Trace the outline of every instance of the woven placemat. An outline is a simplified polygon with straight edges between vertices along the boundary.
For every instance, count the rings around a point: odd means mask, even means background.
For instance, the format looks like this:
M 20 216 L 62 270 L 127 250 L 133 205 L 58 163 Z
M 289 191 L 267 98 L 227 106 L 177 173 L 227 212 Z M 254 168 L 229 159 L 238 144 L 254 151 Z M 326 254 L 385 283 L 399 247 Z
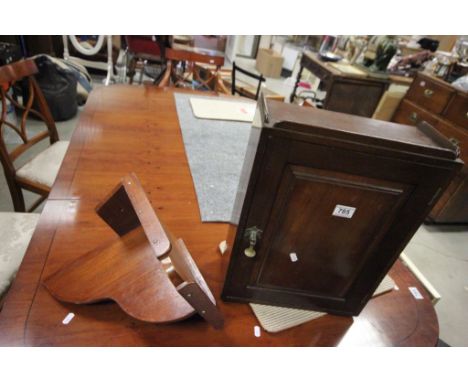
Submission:
M 274 333 L 282 331 L 299 325 L 321 317 L 328 313 L 307 310 L 279 307 L 252 303 L 249 304 L 263 329 L 268 332 Z M 385 277 L 374 293 L 373 297 L 395 289 L 395 283 L 390 276 L 386 275 Z

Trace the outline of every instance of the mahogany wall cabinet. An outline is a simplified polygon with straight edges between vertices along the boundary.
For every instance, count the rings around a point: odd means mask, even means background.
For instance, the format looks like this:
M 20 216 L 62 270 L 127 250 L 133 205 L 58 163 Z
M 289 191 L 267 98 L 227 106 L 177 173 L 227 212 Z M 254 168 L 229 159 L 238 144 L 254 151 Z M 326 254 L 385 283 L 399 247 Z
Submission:
M 242 173 L 232 220 L 232 227 L 228 242 L 231 256 L 222 296 L 225 301 L 250 302 L 323 311 L 346 315 L 358 314 L 454 176 L 462 166 L 455 146 L 428 125 L 408 126 L 261 99 L 255 117 Z

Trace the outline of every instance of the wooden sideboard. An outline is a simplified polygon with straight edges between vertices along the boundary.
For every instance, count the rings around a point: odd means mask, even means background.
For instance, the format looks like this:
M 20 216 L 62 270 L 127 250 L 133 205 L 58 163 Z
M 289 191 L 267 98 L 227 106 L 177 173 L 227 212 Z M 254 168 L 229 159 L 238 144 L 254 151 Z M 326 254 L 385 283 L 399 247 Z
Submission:
M 316 53 L 308 52 L 304 52 L 300 64 L 300 68 L 293 91 L 290 97 L 292 103 L 296 96 L 296 92 L 304 69 L 308 70 L 321 80 L 321 88 L 327 93 L 323 102 L 323 109 L 367 117 L 372 116 L 379 102 L 381 97 L 390 84 L 390 80 L 370 76 L 365 72 L 356 68 L 350 71 L 343 71 L 338 69 L 331 63 L 322 61 Z M 347 65 L 352 69 L 352 65 Z
M 431 211 L 428 220 L 435 223 L 468 223 L 468 217 L 468 161 L 468 94 L 457 90 L 449 84 L 436 78 L 419 72 L 412 85 L 393 116 L 393 121 L 408 125 L 413 125 L 425 121 L 434 127 L 460 149 L 460 158 L 465 162 L 465 166 L 455 178 Z

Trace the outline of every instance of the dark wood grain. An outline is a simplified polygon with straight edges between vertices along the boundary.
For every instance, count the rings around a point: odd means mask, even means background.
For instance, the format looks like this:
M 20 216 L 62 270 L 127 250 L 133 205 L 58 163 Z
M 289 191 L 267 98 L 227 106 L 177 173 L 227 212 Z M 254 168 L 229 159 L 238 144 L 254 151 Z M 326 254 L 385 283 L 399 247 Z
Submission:
M 406 98 L 416 104 L 427 110 L 436 114 L 442 113 L 455 91 L 450 85 L 442 81 L 418 72 L 418 77 L 414 80 L 407 93 Z
M 216 223 L 201 223 L 195 192 L 185 153 L 172 90 L 149 87 L 114 86 L 93 90 L 72 139 L 70 147 L 19 272 L 0 314 L 0 345 L 121 346 L 346 346 L 355 345 L 432 346 L 436 344 L 438 336 L 437 316 L 422 286 L 402 264 L 397 262 L 390 272 L 399 289 L 370 300 L 359 316 L 354 318 L 329 315 L 289 330 L 275 334 L 263 333 L 256 338 L 253 331 L 258 322 L 247 304 L 221 302 L 220 297 L 229 257 L 220 255 L 216 246 L 227 237 L 229 225 Z M 197 315 L 178 323 L 164 325 L 144 323 L 127 316 L 115 303 L 100 303 L 92 305 L 77 305 L 61 303 L 52 297 L 43 286 L 41 280 L 48 274 L 57 270 L 83 253 L 118 237 L 95 213 L 95 206 L 115 185 L 115 180 L 131 171 L 136 172 L 153 206 L 168 230 L 178 237 L 182 237 L 217 301 L 218 306 L 226 319 L 223 330 L 216 330 Z M 424 300 L 415 300 L 408 290 L 408 286 L 416 286 L 424 296 Z M 71 310 L 76 317 L 67 326 L 60 323 Z
M 444 113 L 444 117 L 450 122 L 454 124 L 464 128 L 468 130 L 468 94 L 466 94 L 459 92 L 451 99 Z
M 321 80 L 322 89 L 326 91 L 326 95 L 323 104 L 324 109 L 345 113 L 367 117 L 371 117 L 375 110 L 383 93 L 387 88 L 390 82 L 388 80 L 348 74 L 342 73 L 327 63 L 322 61 L 316 53 L 306 52 L 301 56 L 300 69 L 296 81 L 294 89 L 290 97 L 291 102 L 296 98 L 296 92 L 304 68 L 307 69 Z
M 466 165 L 468 158 L 468 94 L 456 89 L 449 84 L 437 78 L 419 72 L 407 94 L 398 107 L 393 117 L 393 121 L 408 125 L 415 125 L 424 121 L 433 126 L 437 131 L 448 139 L 453 145 L 457 146 L 465 165 L 459 175 L 454 178 L 452 182 L 440 198 L 429 215 L 427 221 L 431 223 L 440 223 L 447 224 L 468 223 L 468 170 Z
M 267 100 L 268 121 L 263 111 L 261 135 L 257 145 L 249 142 L 247 157 L 255 156 L 251 174 L 246 172 L 239 189 L 248 189 L 238 225 L 235 240 L 229 244 L 232 249 L 231 261 L 222 295 L 224 300 L 261 303 L 347 315 L 359 314 L 389 269 L 428 214 L 439 196 L 462 166 L 455 147 L 428 124 L 420 127 L 402 126 L 389 123 Z M 244 251 L 250 244 L 246 231 L 257 226 L 263 233 L 257 244 L 255 257 L 245 256 Z M 337 217 L 334 212 L 338 206 L 348 206 L 356 209 L 351 218 Z M 290 259 L 292 252 L 296 257 L 296 262 Z
M 399 124 L 415 126 L 421 122 L 426 122 L 433 126 L 437 123 L 437 118 L 432 114 L 407 99 L 403 99 L 393 117 L 393 121 L 399 123 Z

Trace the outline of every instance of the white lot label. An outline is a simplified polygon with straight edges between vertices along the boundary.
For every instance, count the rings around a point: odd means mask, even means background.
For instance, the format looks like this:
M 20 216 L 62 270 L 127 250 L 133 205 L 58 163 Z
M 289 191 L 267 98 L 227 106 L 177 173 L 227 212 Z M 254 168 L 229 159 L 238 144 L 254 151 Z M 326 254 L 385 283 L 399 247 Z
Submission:
M 409 287 L 410 292 L 411 292 L 415 299 L 423 299 L 423 297 L 419 291 L 416 287 Z
M 70 313 L 63 319 L 62 323 L 65 325 L 68 325 L 74 317 L 75 316 L 74 313 Z
M 340 205 L 336 205 L 336 206 L 332 214 L 334 216 L 345 218 L 352 218 L 357 208 L 348 206 Z
M 294 252 L 290 253 L 289 255 L 292 262 L 296 262 L 298 259 L 297 254 Z
M 261 330 L 259 326 L 254 326 L 254 333 L 255 337 L 260 337 L 261 335 Z

